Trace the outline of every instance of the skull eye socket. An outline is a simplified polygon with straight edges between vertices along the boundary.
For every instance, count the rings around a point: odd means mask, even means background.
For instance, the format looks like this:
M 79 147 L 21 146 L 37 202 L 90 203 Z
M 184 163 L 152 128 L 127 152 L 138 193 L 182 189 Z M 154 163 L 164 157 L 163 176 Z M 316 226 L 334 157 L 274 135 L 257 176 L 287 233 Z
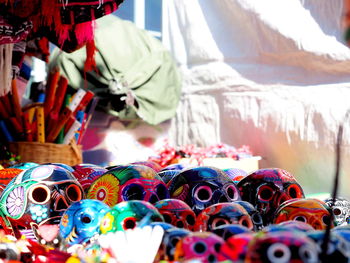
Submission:
M 305 245 L 301 247 L 300 246 L 299 253 L 300 257 L 303 261 L 304 262 L 317 262 L 318 256 L 316 250 L 314 249 L 309 245 Z
M 76 202 L 81 200 L 82 198 L 82 194 L 81 190 L 78 185 L 74 184 L 70 184 L 66 189 L 66 194 L 68 198 L 71 202 Z
M 133 184 L 132 184 L 128 186 L 130 187 L 125 188 L 123 192 L 123 197 L 125 201 L 134 200 L 143 200 L 144 198 L 144 190 L 142 186 L 141 185 Z
M 333 214 L 337 216 L 338 216 L 342 214 L 342 211 L 338 208 L 334 208 L 333 210 Z
M 50 198 L 50 189 L 45 185 L 36 185 L 29 190 L 29 198 L 33 203 L 38 204 L 44 204 L 48 202 Z
M 129 218 L 125 218 L 122 224 L 124 230 L 129 229 L 134 229 L 136 226 L 136 219 L 133 217 L 127 217 Z
M 215 218 L 212 223 L 211 226 L 212 224 L 212 229 L 213 229 L 220 226 L 225 225 L 231 224 L 230 223 L 227 219 L 221 218 Z
M 160 201 L 161 200 L 168 198 L 169 194 L 168 196 L 168 190 L 165 185 L 161 184 L 159 184 L 156 189 L 156 193 Z
M 258 197 L 261 201 L 269 201 L 273 198 L 273 194 L 274 192 L 272 188 L 268 186 L 262 186 L 259 188 Z
M 248 216 L 242 216 L 239 221 L 239 224 L 246 227 L 251 230 L 253 229 L 253 224 L 251 220 Z
M 292 185 L 288 187 L 287 191 L 288 195 L 292 198 L 302 198 L 303 196 L 303 195 L 300 189 L 297 185 Z
M 229 185 L 226 189 L 227 194 L 230 199 L 233 200 L 238 200 L 239 196 L 239 195 L 238 191 L 234 185 Z
M 294 216 L 294 221 L 298 221 L 302 222 L 307 223 L 307 221 L 306 217 L 299 215 L 295 217 Z
M 202 202 L 206 202 L 210 200 L 212 197 L 212 191 L 210 187 L 206 186 L 201 186 L 197 188 L 195 192 L 194 197 L 198 200 Z
M 280 243 L 275 243 L 270 246 L 267 251 L 267 255 L 270 262 L 276 262 L 274 263 L 285 262 L 289 262 L 291 258 L 291 252 L 289 248 L 285 245 Z
M 202 254 L 206 252 L 207 248 L 206 244 L 202 242 L 198 242 L 194 244 L 193 247 L 194 252 L 198 254 Z

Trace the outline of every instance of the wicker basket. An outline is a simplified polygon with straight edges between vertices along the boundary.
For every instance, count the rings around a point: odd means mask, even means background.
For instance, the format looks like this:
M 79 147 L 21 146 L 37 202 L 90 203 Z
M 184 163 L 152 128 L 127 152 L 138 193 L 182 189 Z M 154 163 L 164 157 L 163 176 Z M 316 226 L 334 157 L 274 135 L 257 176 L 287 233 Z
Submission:
M 20 156 L 20 162 L 32 162 L 40 164 L 45 163 L 61 163 L 66 164 L 71 166 L 82 163 L 82 146 L 75 143 L 72 143 L 68 145 L 62 144 L 47 143 L 31 142 L 14 142 L 9 144 L 9 150 L 13 153 Z

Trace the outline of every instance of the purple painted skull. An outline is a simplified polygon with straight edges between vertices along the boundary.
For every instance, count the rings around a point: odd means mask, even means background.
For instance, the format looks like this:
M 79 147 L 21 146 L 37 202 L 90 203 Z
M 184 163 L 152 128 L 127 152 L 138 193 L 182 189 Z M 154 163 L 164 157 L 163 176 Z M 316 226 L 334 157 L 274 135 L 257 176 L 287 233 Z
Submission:
M 168 186 L 171 197 L 185 201 L 197 215 L 198 214 L 207 207 L 213 204 L 241 200 L 239 191 L 228 175 L 218 168 L 201 166 L 203 167 L 199 167 L 189 168 L 180 172 L 180 173 L 176 175 L 169 181 Z

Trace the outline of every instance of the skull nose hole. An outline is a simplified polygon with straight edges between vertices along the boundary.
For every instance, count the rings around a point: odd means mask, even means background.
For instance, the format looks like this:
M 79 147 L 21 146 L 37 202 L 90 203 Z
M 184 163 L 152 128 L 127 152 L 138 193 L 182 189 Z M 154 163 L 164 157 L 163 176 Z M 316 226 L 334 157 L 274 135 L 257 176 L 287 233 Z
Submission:
M 194 225 L 195 223 L 195 218 L 191 215 L 187 215 L 186 220 L 186 222 L 190 225 Z
M 254 224 L 262 224 L 262 218 L 260 214 L 256 213 L 254 214 L 253 214 L 251 218 Z
M 195 244 L 194 247 L 194 251 L 198 254 L 203 254 L 207 249 L 206 245 L 204 243 L 200 242 L 199 242 Z
M 91 218 L 88 216 L 83 216 L 81 220 L 83 223 L 88 224 L 91 222 Z
M 184 223 L 182 221 L 178 221 L 176 224 L 177 227 L 179 228 L 183 228 L 184 227 Z
M 62 197 L 58 197 L 58 200 L 56 202 L 56 210 L 58 211 L 62 210 L 66 210 L 68 207 L 68 205 Z
M 333 208 L 333 214 L 337 216 L 341 214 L 341 210 L 339 208 L 335 208 L 334 210 Z
M 219 203 L 223 203 L 228 202 L 227 198 L 225 196 L 221 196 L 219 200 Z
M 170 215 L 166 214 L 162 214 L 165 222 L 170 224 L 172 221 L 172 219 Z

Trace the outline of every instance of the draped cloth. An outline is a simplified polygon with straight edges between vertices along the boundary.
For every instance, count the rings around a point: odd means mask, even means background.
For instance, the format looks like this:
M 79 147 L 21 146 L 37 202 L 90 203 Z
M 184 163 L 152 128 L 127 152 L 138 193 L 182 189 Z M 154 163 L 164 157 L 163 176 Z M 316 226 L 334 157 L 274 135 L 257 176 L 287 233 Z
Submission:
M 10 91 L 11 87 L 12 71 L 12 58 L 13 44 L 2 44 L 4 45 L 0 45 L 0 92 L 0 96 L 2 96 L 6 94 Z

